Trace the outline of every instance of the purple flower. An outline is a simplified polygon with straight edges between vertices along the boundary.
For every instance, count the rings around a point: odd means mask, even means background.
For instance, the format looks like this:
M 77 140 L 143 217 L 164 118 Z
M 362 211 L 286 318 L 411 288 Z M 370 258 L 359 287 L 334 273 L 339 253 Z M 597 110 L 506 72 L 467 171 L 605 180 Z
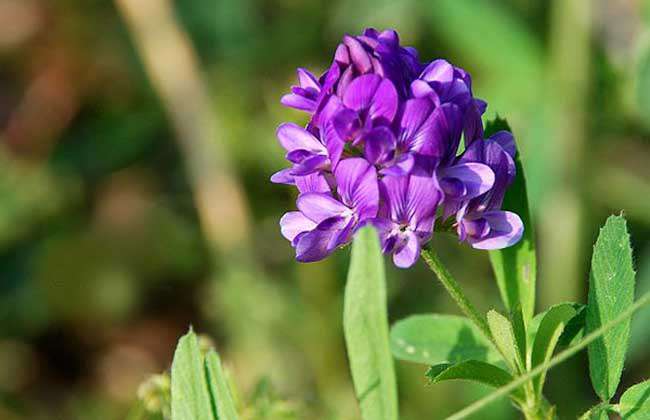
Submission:
M 383 178 L 380 183 L 380 187 L 382 202 L 378 217 L 372 222 L 379 232 L 383 252 L 392 254 L 395 265 L 404 268 L 409 267 L 417 261 L 422 244 L 430 239 L 433 229 L 435 215 L 441 196 L 433 177 L 412 176 L 388 176 Z
M 415 79 L 422 69 L 415 49 L 400 46 L 398 34 L 393 30 L 386 30 L 382 32 L 370 28 L 365 30 L 361 36 L 344 36 L 343 41 L 336 49 L 333 61 L 328 70 L 317 79 L 314 75 L 304 69 L 298 69 L 298 85 L 291 88 L 291 93 L 282 97 L 281 102 L 286 106 L 311 113 L 316 113 L 332 93 L 342 97 L 351 82 L 359 76 L 367 74 L 375 74 L 392 82 L 401 98 L 408 96 L 411 82 Z
M 317 108 L 319 99 L 322 91 L 321 84 L 312 73 L 300 67 L 297 71 L 299 85 L 291 87 L 291 93 L 283 96 L 281 99 L 281 103 L 286 106 L 300 110 L 313 113 Z
M 473 162 L 482 162 L 482 166 L 489 166 L 493 173 L 493 186 L 477 196 L 457 205 L 459 207 L 456 215 L 458 235 L 461 241 L 467 240 L 474 248 L 483 249 L 497 249 L 510 246 L 518 242 L 523 234 L 523 224 L 519 216 L 514 213 L 500 210 L 507 187 L 512 183 L 516 174 L 516 167 L 513 159 L 516 150 L 513 135 L 505 131 L 499 131 L 489 138 L 475 141 L 458 160 L 467 166 Z
M 378 209 L 378 192 L 377 175 L 374 167 L 361 158 L 351 158 L 339 163 L 335 173 L 338 198 L 326 192 L 306 192 L 299 195 L 297 202 L 298 211 L 286 213 L 280 221 L 282 234 L 289 240 L 296 249 L 296 257 L 298 261 L 305 262 L 317 261 L 323 259 L 337 248 L 349 242 L 354 232 L 367 221 L 375 217 Z
M 320 260 L 350 242 L 355 232 L 364 224 L 371 223 L 379 231 L 383 253 L 391 254 L 396 267 L 409 267 L 417 261 L 421 248 L 432 237 L 436 216 L 454 225 L 460 239 L 479 249 L 497 249 L 512 245 L 521 238 L 523 226 L 517 214 L 501 210 L 504 195 L 515 176 L 514 156 L 517 150 L 511 133 L 502 131 L 485 140 L 481 117 L 487 104 L 473 97 L 470 74 L 444 60 L 435 60 L 425 66 L 421 65 L 416 50 L 400 46 L 397 32 L 366 29 L 360 37 L 346 35 L 337 49 L 330 68 L 318 78 L 303 68 L 298 70 L 298 85 L 282 98 L 283 104 L 309 113 L 310 119 L 305 128 L 286 122 L 277 129 L 277 136 L 291 166 L 272 175 L 272 182 L 294 185 L 298 189 L 297 210 L 286 213 L 280 221 L 281 231 L 295 249 L 297 261 L 307 262 Z M 464 139 L 465 151 L 459 155 L 460 139 Z
M 374 126 L 389 125 L 393 120 L 397 111 L 398 103 L 398 97 L 393 83 L 389 80 L 374 74 L 360 76 L 350 83 L 342 98 L 342 102 L 332 117 L 333 126 L 340 140 L 356 145 L 363 140 L 363 136 L 369 132 Z
M 445 60 L 439 59 L 429 63 L 420 76 L 411 85 L 413 96 L 417 98 L 428 97 L 437 105 L 452 103 L 459 107 L 463 115 L 463 128 L 467 145 L 484 135 L 481 117 L 488 105 L 483 101 L 473 97 L 471 82 L 471 76 L 461 68 L 455 67 Z

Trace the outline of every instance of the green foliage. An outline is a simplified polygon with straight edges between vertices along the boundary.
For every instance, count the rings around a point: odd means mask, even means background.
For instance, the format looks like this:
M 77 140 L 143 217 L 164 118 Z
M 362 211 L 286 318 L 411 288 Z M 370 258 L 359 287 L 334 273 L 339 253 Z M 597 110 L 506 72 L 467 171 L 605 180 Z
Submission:
M 522 239 L 516 244 L 505 249 L 490 251 L 490 258 L 500 292 L 507 309 L 511 312 L 517 305 L 521 306 L 525 323 L 533 317 L 535 301 L 536 268 L 535 235 L 528 200 L 525 176 L 519 153 L 516 154 L 515 159 L 517 173 L 512 185 L 508 189 L 504 198 L 503 209 L 517 213 L 521 218 L 524 225 L 524 234 Z M 486 137 L 501 130 L 511 131 L 506 120 L 497 117 L 486 124 L 485 133 Z
M 601 230 L 594 248 L 592 259 L 586 321 L 587 332 L 593 331 L 615 318 L 633 303 L 635 274 L 633 268 L 631 248 L 625 220 L 623 216 L 610 216 Z M 630 321 L 625 320 L 588 346 L 590 376 L 594 389 L 602 401 L 609 401 L 617 389 L 623 367 L 628 341 Z
M 511 369 L 514 371 L 518 370 L 523 371 L 524 367 L 520 355 L 512 325 L 508 319 L 496 311 L 491 309 L 487 314 L 487 320 L 491 333 L 496 345 Z
M 647 355 L 647 349 L 650 342 L 650 328 L 647 327 L 650 325 L 650 308 L 643 308 L 632 320 L 630 334 L 630 340 L 627 360 L 633 363 L 644 359 Z M 636 278 L 636 294 L 637 298 L 650 291 L 650 247 L 639 260 L 638 272 Z
M 199 343 L 194 332 L 190 331 L 180 339 L 174 355 L 172 370 L 171 392 L 172 398 L 172 419 L 177 420 L 217 420 L 213 413 L 208 385 L 205 373 L 204 360 L 199 347 Z
M 572 304 L 566 303 L 551 307 L 544 315 L 540 323 L 534 339 L 531 356 L 531 367 L 535 367 L 546 362 L 550 359 L 564 329 L 567 323 L 577 314 Z M 536 377 L 534 381 L 534 387 L 539 396 L 541 393 L 545 379 L 545 372 Z
M 565 346 L 575 343 L 578 339 L 582 338 L 585 325 L 586 305 L 573 302 L 565 302 L 551 306 L 545 311 L 538 314 L 531 320 L 527 330 L 528 343 L 533 343 L 536 334 L 541 322 L 549 311 L 558 306 L 569 305 L 575 310 L 576 314 L 565 326 L 563 331 L 558 341 L 558 345 Z M 532 351 L 532 346 L 528 348 Z
M 518 353 L 518 360 L 522 360 L 522 367 L 525 369 L 527 365 L 527 333 L 526 326 L 523 317 L 523 313 L 518 305 L 511 313 L 510 318 L 512 325 L 513 332 L 515 339 L 516 346 Z
M 354 386 L 364 420 L 395 420 L 398 416 L 396 383 L 392 358 L 390 354 L 384 266 L 376 231 L 371 227 L 366 227 L 357 233 L 352 246 L 352 254 L 345 292 L 343 321 L 345 337 Z
M 621 397 L 619 404 L 620 413 L 623 420 L 642 420 L 650 418 L 650 380 L 646 380 L 627 389 Z
M 213 405 L 213 409 L 219 419 L 223 419 L 234 420 L 238 418 L 235 404 L 227 378 L 226 374 L 222 366 L 219 355 L 211 348 L 205 356 L 205 365 L 209 389 Z
M 460 316 L 437 314 L 424 314 L 422 315 L 414 315 L 397 322 L 392 326 L 390 334 L 391 349 L 394 356 L 398 359 L 431 365 L 449 362 L 456 363 L 471 360 L 487 362 L 495 362 L 501 360 L 500 356 L 491 344 L 474 324 L 468 319 Z
M 247 400 L 246 408 L 242 414 L 242 418 L 249 420 L 297 420 L 305 418 L 301 405 L 297 402 L 284 400 L 279 396 L 268 378 L 264 376 L 255 386 L 250 396 Z
M 174 355 L 172 366 L 171 391 L 172 420 L 237 420 L 237 416 L 232 397 L 218 355 L 212 350 L 208 350 L 207 355 L 203 355 L 199 340 L 191 329 L 187 334 L 180 339 Z
M 641 121 L 648 125 L 650 120 L 650 98 L 647 93 L 650 91 L 650 42 L 646 41 L 642 52 L 639 58 L 638 69 L 636 83 L 636 95 L 638 110 L 641 117 Z
M 513 379 L 509 372 L 491 364 L 475 360 L 469 360 L 454 364 L 445 363 L 431 366 L 426 373 L 427 377 L 432 384 L 448 380 L 464 380 L 471 381 L 487 385 L 493 387 L 500 387 L 509 383 Z M 513 398 L 523 402 L 523 396 L 520 390 L 513 393 Z

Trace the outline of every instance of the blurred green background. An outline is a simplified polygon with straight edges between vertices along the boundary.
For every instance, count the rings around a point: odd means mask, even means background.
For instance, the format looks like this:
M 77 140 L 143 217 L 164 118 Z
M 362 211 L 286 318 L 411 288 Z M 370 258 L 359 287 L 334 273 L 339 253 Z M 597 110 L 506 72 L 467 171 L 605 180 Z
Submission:
M 489 101 L 487 118 L 497 113 L 509 119 L 523 155 L 537 228 L 539 257 L 538 309 L 566 300 L 585 301 L 591 246 L 607 214 L 626 212 L 636 256 L 638 291 L 650 289 L 650 2 L 641 0 L 402 0 L 0 0 L 0 419 L 123 419 L 134 404 L 139 383 L 169 367 L 175 342 L 190 326 L 211 337 L 231 372 L 248 419 L 358 419 L 342 337 L 342 293 L 349 254 L 348 248 L 321 263 L 302 265 L 294 262 L 292 249 L 279 233 L 278 218 L 295 204 L 292 189 L 268 183 L 269 175 L 285 165 L 273 133 L 281 121 L 305 122 L 305 115 L 283 108 L 278 100 L 294 81 L 296 66 L 319 72 L 325 69 L 343 33 L 358 33 L 366 26 L 397 28 L 404 44 L 419 48 L 423 61 L 442 56 L 473 73 L 476 95 Z M 480 386 L 460 382 L 425 386 L 424 367 L 397 361 L 402 419 L 440 419 L 487 392 Z M 406 272 L 388 267 L 390 321 L 416 312 L 458 312 L 430 273 L 420 264 Z M 446 263 L 481 309 L 502 309 L 486 255 L 441 235 L 433 241 Z M 546 392 L 562 419 L 574 418 L 597 401 L 589 384 L 585 353 L 550 373 Z M 632 344 L 621 389 L 650 376 L 650 310 L 645 309 L 634 319 Z M 506 401 L 479 414 L 482 419 L 519 418 Z

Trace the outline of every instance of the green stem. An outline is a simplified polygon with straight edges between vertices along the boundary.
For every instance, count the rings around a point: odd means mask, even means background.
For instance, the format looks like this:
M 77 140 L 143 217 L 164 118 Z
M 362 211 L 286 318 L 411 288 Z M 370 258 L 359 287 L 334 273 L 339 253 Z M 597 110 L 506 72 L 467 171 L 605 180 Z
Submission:
M 615 405 L 608 402 L 603 402 L 591 408 L 586 412 L 580 416 L 578 420 L 590 420 L 594 415 L 598 414 L 602 411 L 615 411 Z
M 650 292 L 647 292 L 640 298 L 617 317 L 603 325 L 586 336 L 577 344 L 559 353 L 547 362 L 538 366 L 527 373 L 521 376 L 483 398 L 475 402 L 451 416 L 446 420 L 459 420 L 465 418 L 481 409 L 485 406 L 501 397 L 505 396 L 528 381 L 544 372 L 549 370 L 576 354 L 613 327 L 629 318 L 637 310 L 650 303 Z
M 486 320 L 479 313 L 468 299 L 462 290 L 460 285 L 439 259 L 436 253 L 428 249 L 424 249 L 421 253 L 424 260 L 429 267 L 436 275 L 449 294 L 462 311 L 479 329 L 493 344 L 494 340 L 490 331 Z

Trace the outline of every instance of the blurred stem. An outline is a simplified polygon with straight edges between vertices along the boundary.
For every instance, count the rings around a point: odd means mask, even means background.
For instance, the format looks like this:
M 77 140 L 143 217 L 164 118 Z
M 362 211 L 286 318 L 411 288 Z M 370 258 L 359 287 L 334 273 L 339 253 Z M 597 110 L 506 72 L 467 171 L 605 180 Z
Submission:
M 583 252 L 581 247 L 585 212 L 582 197 L 584 179 L 590 179 L 584 172 L 586 160 L 589 149 L 585 147 L 586 141 L 587 100 L 589 88 L 591 55 L 591 11 L 593 2 L 589 0 L 553 0 L 551 10 L 549 60 L 548 100 L 553 111 L 553 131 L 547 146 L 550 156 L 554 156 L 553 166 L 554 184 L 549 186 L 549 195 L 545 197 L 539 213 L 541 245 L 540 251 L 541 283 L 553 286 L 540 289 L 540 307 L 546 307 L 557 302 L 578 300 L 582 292 L 581 279 Z
M 430 249 L 423 249 L 421 253 L 424 260 L 428 266 L 435 274 L 449 294 L 462 311 L 479 329 L 493 344 L 494 340 L 491 334 L 485 317 L 481 316 L 462 290 L 461 286 L 443 264 L 435 252 Z M 495 344 L 495 348 L 499 348 Z
M 173 6 L 170 0 L 115 0 L 117 8 L 123 16 L 138 51 L 144 62 L 145 69 L 175 129 L 180 149 L 183 155 L 195 197 L 195 202 L 203 230 L 214 252 L 225 253 L 227 257 L 231 255 L 246 254 L 239 251 L 247 248 L 249 235 L 249 214 L 241 186 L 231 170 L 226 151 L 219 140 L 215 111 L 207 94 L 208 89 L 199 69 L 198 59 L 189 39 L 178 23 L 174 15 Z

